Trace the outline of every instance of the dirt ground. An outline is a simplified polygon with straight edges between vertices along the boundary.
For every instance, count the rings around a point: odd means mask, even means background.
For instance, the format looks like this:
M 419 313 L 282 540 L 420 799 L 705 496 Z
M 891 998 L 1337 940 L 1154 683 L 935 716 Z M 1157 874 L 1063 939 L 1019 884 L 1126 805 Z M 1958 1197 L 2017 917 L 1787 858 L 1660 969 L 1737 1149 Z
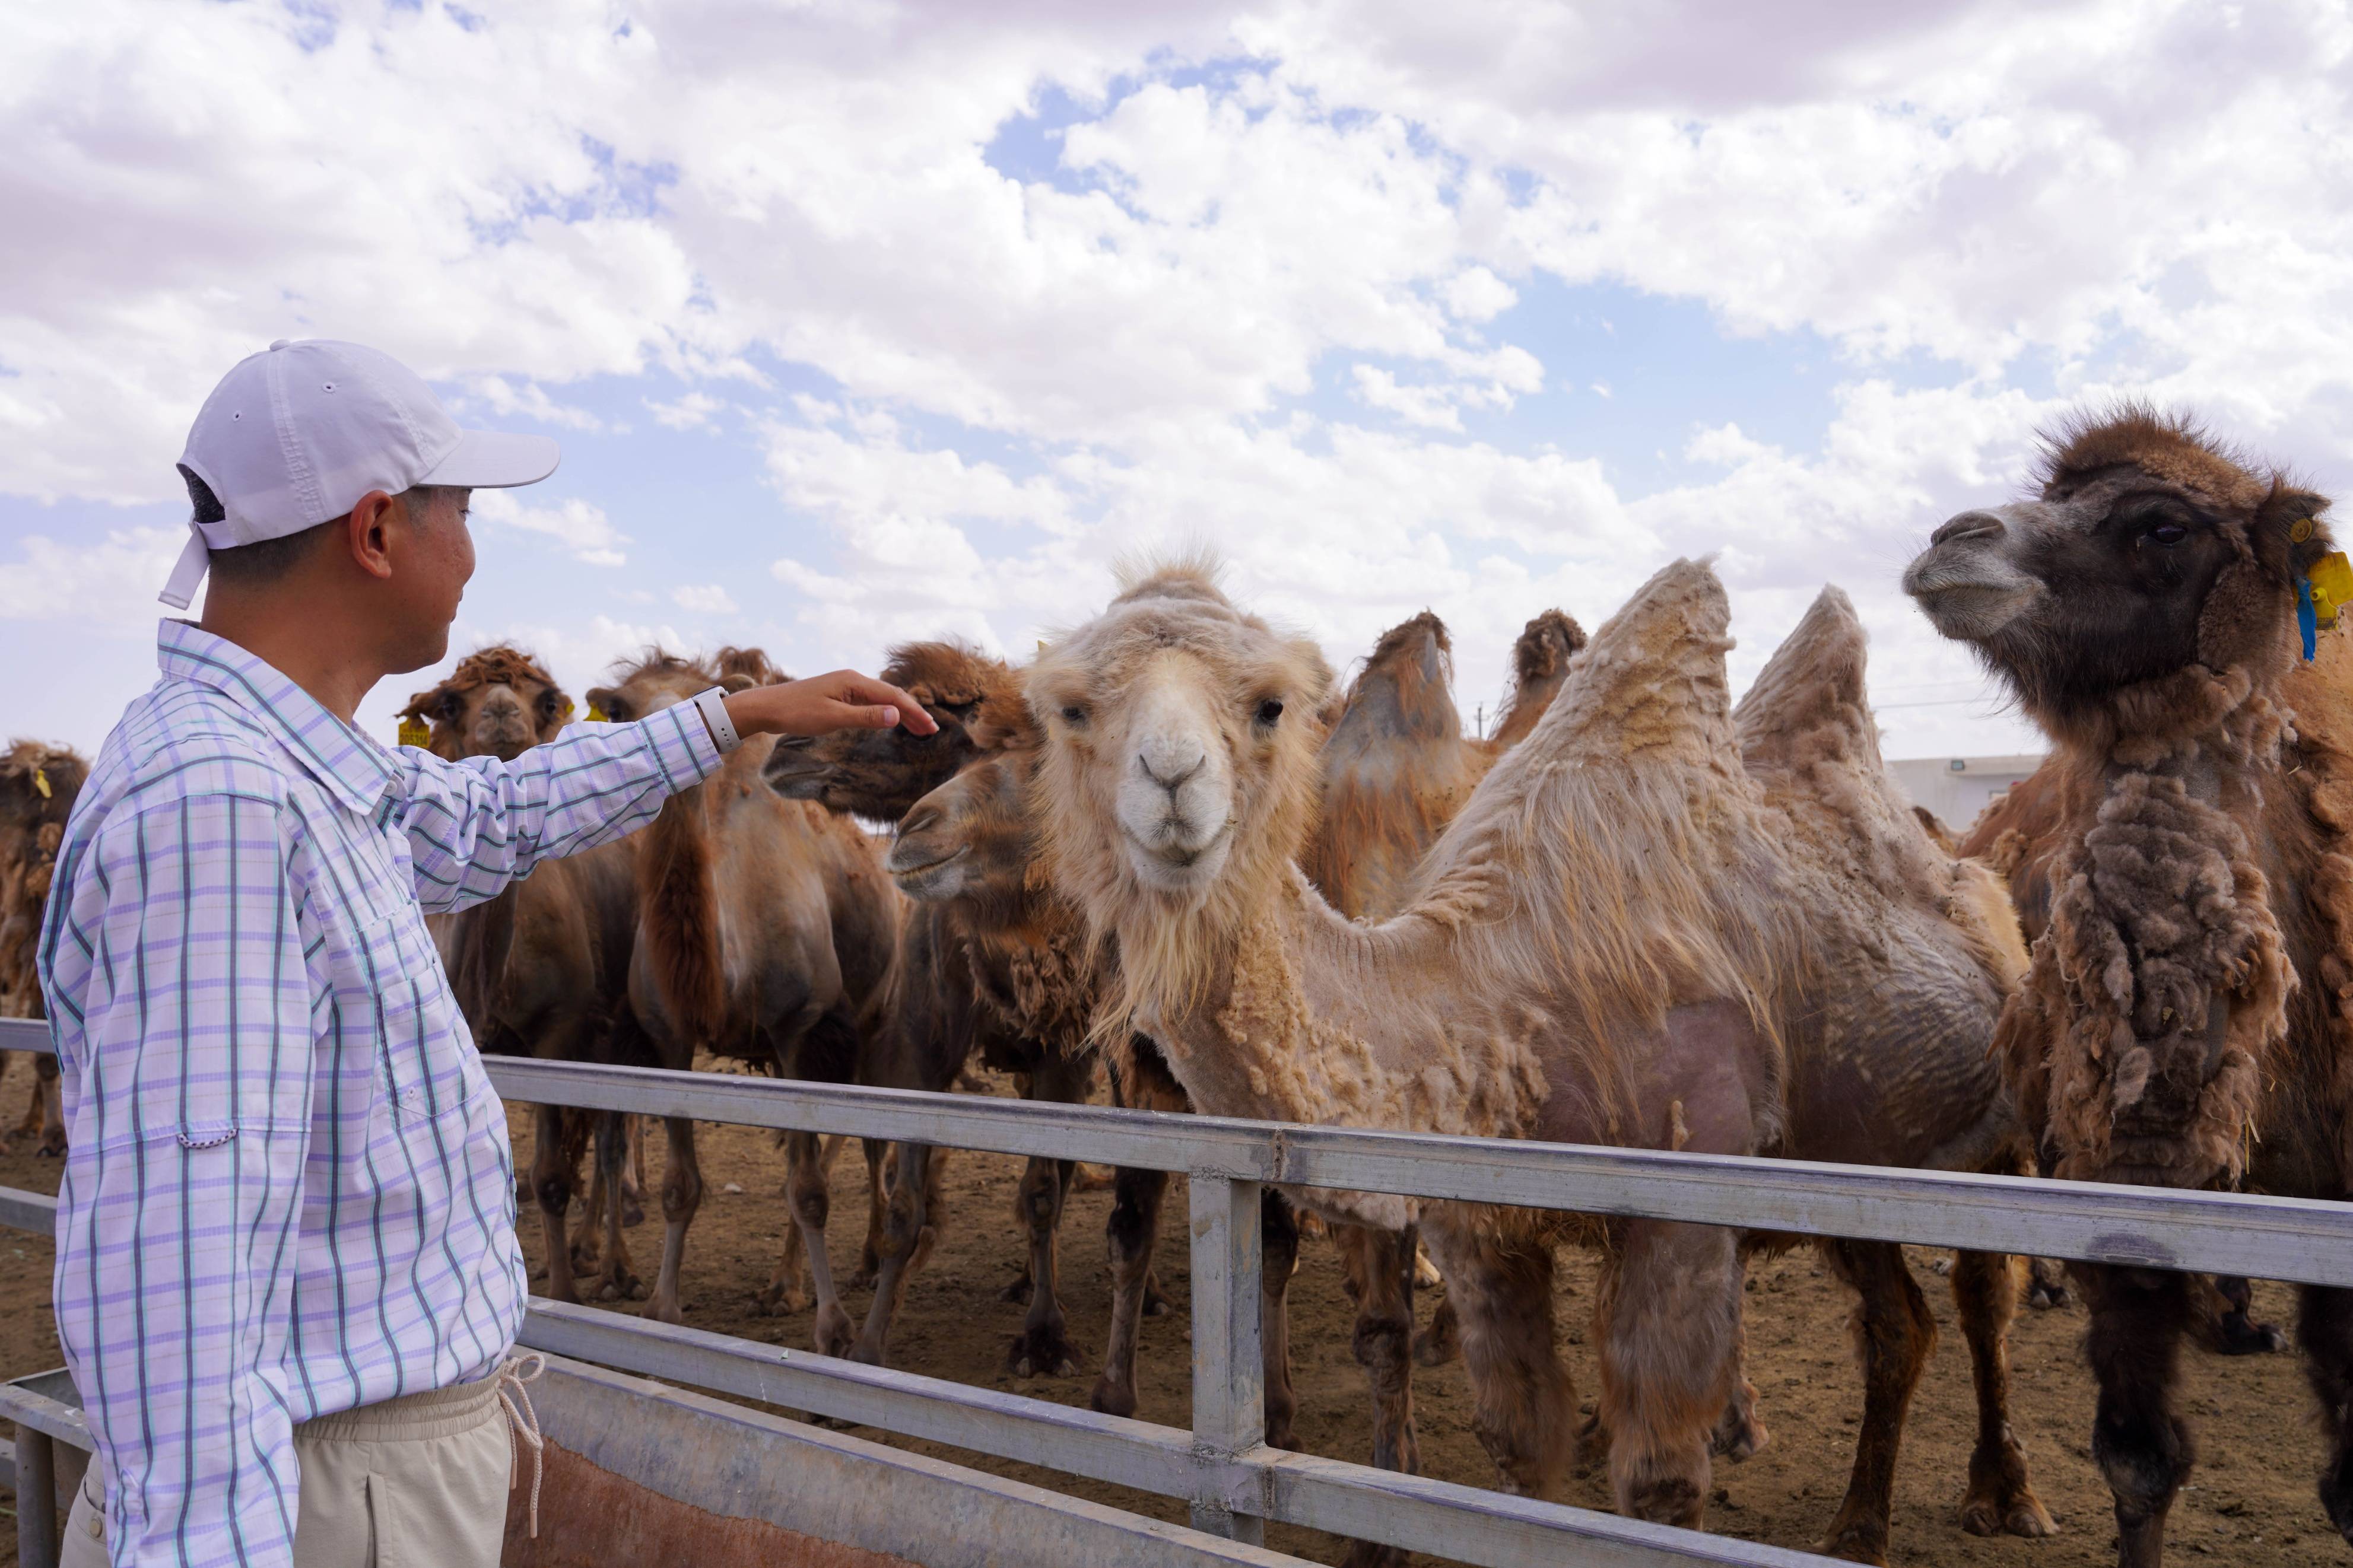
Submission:
M 2092 1388 L 2079 1352 L 2081 1310 L 2021 1311 L 2012 1342 L 2017 1383 L 2012 1419 L 2061 1535 L 2042 1542 L 1970 1538 L 1954 1522 L 1975 1420 L 1966 1351 L 1932 1252 L 1914 1250 L 1914 1271 L 1936 1308 L 1942 1335 L 1914 1405 L 1899 1476 L 1891 1561 L 1929 1568 L 1992 1564 L 2092 1568 L 2115 1561 L 2107 1494 L 2087 1455 Z M 1747 1298 L 1750 1365 L 1771 1443 L 1746 1465 L 1718 1468 L 1711 1530 L 1803 1550 L 1819 1539 L 1844 1488 L 1862 1395 L 1844 1327 L 1852 1299 L 1803 1251 L 1754 1268 Z M 1091 1356 L 1076 1377 L 1016 1380 L 1003 1363 L 1023 1310 L 998 1298 L 1020 1271 L 1022 1248 L 1010 1210 L 1018 1160 L 963 1152 L 951 1158 L 938 1247 L 911 1285 L 892 1344 L 894 1364 L 922 1373 L 1083 1405 L 1109 1312 L 1103 1237 L 1109 1194 L 1074 1194 L 1066 1217 L 1062 1288 L 1073 1338 Z M 2204 1458 L 2173 1520 L 2174 1557 L 2251 1565 L 2346 1564 L 2353 1556 L 2327 1525 L 2313 1491 L 2322 1451 L 2312 1403 L 2292 1354 L 2222 1361 L 2189 1353 L 2184 1405 L 2200 1434 Z M 786 1223 L 780 1150 L 752 1130 L 706 1126 L 698 1136 L 709 1195 L 689 1240 L 683 1303 L 691 1325 L 803 1350 L 810 1343 L 811 1314 L 759 1316 L 751 1299 L 770 1274 Z M 1349 1349 L 1353 1314 L 1331 1247 L 1309 1240 L 1290 1294 L 1300 1442 L 1314 1453 L 1361 1461 L 1367 1449 L 1366 1394 Z M 1173 1310 L 1145 1325 L 1139 1380 L 1143 1418 L 1183 1426 L 1188 1399 L 1184 1195 L 1172 1190 L 1156 1267 Z M 59 1364 L 48 1297 L 51 1252 L 47 1243 L 0 1234 L 0 1376 L 16 1377 Z M 1416 1372 L 1416 1412 L 1425 1473 L 1479 1487 L 1494 1477 L 1469 1426 L 1470 1394 L 1460 1363 Z M 1558 1311 L 1567 1359 L 1588 1398 L 1597 1376 L 1586 1333 L 1594 1269 L 1587 1258 L 1569 1257 Z M 853 1144 L 838 1162 L 829 1251 L 839 1278 L 853 1268 L 864 1217 L 861 1162 Z M 1182 1505 L 922 1443 L 914 1446 L 964 1463 L 1174 1520 Z M 0 1184 L 54 1192 L 59 1168 L 20 1148 L 0 1158 Z M 15 1125 L 31 1082 L 27 1058 L 10 1055 L 0 1080 L 0 1125 Z M 1276 1525 L 1270 1546 L 1334 1563 L 1344 1549 L 1333 1537 Z M 640 1271 L 649 1276 L 660 1248 L 658 1206 L 654 1217 L 628 1236 Z M 2258 1316 L 2286 1324 L 2294 1303 L 2285 1287 L 2257 1286 Z M 1598 1476 L 1573 1480 L 1561 1500 L 1607 1508 L 1607 1483 Z M 0 1568 L 15 1563 L 13 1517 L 0 1520 Z M 536 1211 L 522 1226 L 526 1251 L 540 1268 Z M 512 1117 L 518 1151 L 528 1161 L 529 1116 Z M 664 1154 L 658 1131 L 648 1160 L 657 1185 Z

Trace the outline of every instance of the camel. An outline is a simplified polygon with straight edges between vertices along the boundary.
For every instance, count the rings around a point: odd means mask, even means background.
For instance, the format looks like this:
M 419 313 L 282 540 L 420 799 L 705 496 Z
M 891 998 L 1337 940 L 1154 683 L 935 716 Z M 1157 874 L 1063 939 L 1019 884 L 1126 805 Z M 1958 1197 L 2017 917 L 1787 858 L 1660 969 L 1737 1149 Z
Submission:
M 1427 611 L 1385 632 L 1352 685 L 1321 752 L 1321 806 L 1301 859 L 1302 869 L 1336 911 L 1351 919 L 1385 918 L 1403 906 L 1420 860 L 1497 758 L 1532 730 L 1566 677 L 1569 660 L 1586 643 L 1577 622 L 1555 608 L 1529 621 L 1514 647 L 1514 688 L 1491 739 L 1468 738 L 1451 695 L 1451 645 L 1442 620 Z M 1419 1459 L 1411 1411 L 1411 1361 L 1440 1365 L 1459 1349 L 1451 1299 L 1442 1299 L 1428 1333 L 1415 1337 L 1413 1301 L 1418 1228 L 1394 1233 L 1340 1224 L 1332 1232 L 1358 1313 L 1351 1345 L 1374 1390 L 1373 1464 L 1418 1474 Z M 1388 1550 L 1360 1545 L 1349 1560 L 1357 1568 L 1398 1559 Z
M 1197 1108 L 1217 1114 L 1324 1124 L 1979 1170 L 2017 1168 L 2021 1141 L 1984 1047 L 2023 954 L 1999 882 L 1981 868 L 1938 855 L 1886 777 L 1862 694 L 1862 630 L 1844 595 L 1828 588 L 1734 713 L 1725 674 L 1728 605 L 1711 568 L 1682 561 L 1662 571 L 1593 638 L 1526 739 L 1500 758 L 1422 863 L 1403 911 L 1374 925 L 1343 920 L 1297 869 L 1318 791 L 1315 737 L 1289 716 L 1316 710 L 1331 679 L 1314 647 L 1232 606 L 1200 563 L 1176 563 L 1132 582 L 1102 616 L 1041 650 L 1024 688 L 1044 731 L 1035 820 L 1050 877 L 1120 959 L 1103 1037 L 1137 1028 L 1155 1041 Z M 1292 1192 L 1332 1218 L 1396 1230 L 1418 1218 L 1460 1313 L 1480 1437 L 1512 1489 L 1548 1492 L 1571 1458 L 1576 1399 L 1552 1343 L 1552 1246 L 1566 1240 L 1599 1246 L 1600 1413 L 1616 1504 L 1629 1515 L 1694 1528 L 1704 1524 L 1713 1436 L 1736 1391 L 1741 1238 L 1717 1227 L 1413 1202 L 1389 1194 Z M 1822 1254 L 1863 1297 L 1857 1328 L 1868 1391 L 1855 1470 L 1826 1549 L 1854 1561 L 1883 1562 L 1895 1443 L 1934 1325 L 1893 1244 L 1827 1240 Z M 2009 1263 L 1967 1254 L 1954 1273 L 1978 1365 L 1981 1427 L 1963 1519 L 1973 1530 L 2051 1531 L 2005 1421 Z M 1915 1094 L 1899 1117 L 1872 1097 L 1872 1069 L 1899 1058 Z
M 2048 439 L 2032 498 L 1954 516 L 1906 571 L 1904 584 L 1942 635 L 1970 646 L 2053 742 L 2046 785 L 2011 815 L 2049 814 L 2034 833 L 2049 908 L 2024 985 L 2003 1015 L 1995 1047 L 2049 1170 L 2066 1178 L 2345 1200 L 2353 1185 L 2353 1016 L 2344 1000 L 2353 959 L 2353 652 L 2341 630 L 2320 639 L 2317 660 L 2299 663 L 2298 584 L 2331 549 L 2326 498 L 2226 447 L 2189 418 L 2132 405 L 2066 424 Z M 2072 1264 L 2090 1315 L 2086 1349 L 2099 1387 L 2091 1452 L 2111 1487 L 2124 1568 L 2156 1568 L 2170 1505 L 2195 1462 L 2192 1433 L 2176 1404 L 2179 1342 L 2195 1312 L 2191 1278 L 2168 1271 Z M 2330 1446 L 2318 1492 L 2331 1522 L 2353 1542 L 2353 1292 L 2305 1287 L 2297 1332 Z
M 480 1050 L 566 1061 L 615 1060 L 636 1028 L 626 992 L 637 926 L 635 841 L 626 838 L 543 864 L 493 899 L 452 915 L 428 917 L 455 994 Z M 575 1268 L 601 1259 L 595 1294 L 617 1300 L 637 1287 L 622 1236 L 628 1182 L 623 1118 L 542 1105 L 536 1109 L 529 1189 L 539 1204 L 548 1259 L 548 1295 L 576 1303 Z M 530 746 L 555 739 L 573 712 L 572 702 L 535 658 L 510 645 L 493 645 L 468 656 L 444 682 L 414 696 L 399 717 L 427 726 L 427 749 L 449 761 L 482 755 L 512 761 Z M 581 1146 L 594 1131 L 596 1173 L 587 1194 L 580 1237 L 566 1238 L 566 1220 L 577 1182 Z
M 750 737 L 701 784 L 673 795 L 637 839 L 637 931 L 628 973 L 628 1010 L 642 1029 L 638 1050 L 661 1068 L 690 1069 L 699 1050 L 751 1062 L 780 1076 L 846 1082 L 860 1049 L 858 1019 L 876 1004 L 897 954 L 900 905 L 863 832 L 816 806 L 785 800 L 762 783 L 774 738 Z M 587 696 L 593 707 L 617 722 L 641 719 L 719 682 L 737 690 L 780 677 L 758 650 L 724 649 L 707 664 L 652 649 Z M 786 1139 L 792 1241 L 765 1300 L 790 1292 L 803 1250 L 818 1300 L 820 1327 L 842 1318 L 823 1239 L 829 1205 L 818 1135 L 795 1132 Z M 661 1195 L 666 1236 L 649 1316 L 681 1322 L 680 1281 L 685 1239 L 703 1191 L 690 1119 L 665 1119 L 670 1155 Z
M 70 748 L 18 739 L 0 757 L 0 1016 L 37 1019 L 47 1016 L 34 963 L 38 936 L 63 826 L 88 775 L 89 763 Z M 13 1134 L 37 1136 L 37 1155 L 61 1156 L 67 1145 L 55 1056 L 35 1053 L 36 1081 L 27 1110 Z M 11 1135 L 0 1131 L 0 1152 L 10 1148 Z

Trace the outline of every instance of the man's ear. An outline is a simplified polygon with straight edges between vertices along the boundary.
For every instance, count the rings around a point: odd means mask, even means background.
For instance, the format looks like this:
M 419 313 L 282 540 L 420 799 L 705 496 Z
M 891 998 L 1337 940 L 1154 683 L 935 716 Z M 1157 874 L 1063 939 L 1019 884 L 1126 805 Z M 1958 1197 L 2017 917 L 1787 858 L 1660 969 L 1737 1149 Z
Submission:
M 371 490 L 355 504 L 345 521 L 348 546 L 352 559 L 364 573 L 382 579 L 392 575 L 393 533 L 394 527 L 404 525 L 413 531 L 417 521 L 407 517 L 405 503 L 381 490 Z

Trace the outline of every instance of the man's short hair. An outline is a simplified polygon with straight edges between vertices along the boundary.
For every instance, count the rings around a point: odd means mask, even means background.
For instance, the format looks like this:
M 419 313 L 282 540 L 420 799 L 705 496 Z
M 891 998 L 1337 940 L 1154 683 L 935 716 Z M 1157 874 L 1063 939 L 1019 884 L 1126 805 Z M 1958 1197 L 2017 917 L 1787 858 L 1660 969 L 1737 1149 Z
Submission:
M 209 569 L 216 578 L 245 586 L 264 586 L 285 576 L 340 519 L 329 519 L 305 530 L 269 540 L 209 552 Z M 192 521 L 198 524 L 216 523 L 225 520 L 225 509 L 206 482 L 183 464 L 178 469 L 185 483 L 192 503 Z M 439 487 L 415 486 L 401 496 L 411 516 L 421 522 L 430 515 Z

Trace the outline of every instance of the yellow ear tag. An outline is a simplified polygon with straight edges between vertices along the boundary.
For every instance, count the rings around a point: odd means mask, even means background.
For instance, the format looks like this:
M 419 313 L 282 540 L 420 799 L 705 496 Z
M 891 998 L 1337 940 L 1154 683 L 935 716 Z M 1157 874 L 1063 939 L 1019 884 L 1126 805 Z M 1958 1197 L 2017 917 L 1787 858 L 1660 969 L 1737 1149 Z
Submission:
M 586 711 L 586 721 L 601 723 L 609 721 L 608 718 L 596 703 L 592 702 Z
M 558 716 L 559 721 L 568 721 L 575 710 L 573 700 L 566 695 L 562 700 L 562 704 Z
M 413 717 L 404 717 L 400 723 L 396 741 L 400 745 L 424 748 L 429 745 L 430 734 L 428 727 L 420 721 Z
M 37 768 L 34 776 L 34 784 L 38 794 L 45 799 L 53 798 L 52 787 L 47 777 L 45 770 Z
M 2307 574 L 2317 625 L 2324 628 L 2334 627 L 2342 610 L 2353 603 L 2353 563 L 2343 552 L 2333 552 L 2314 563 Z
M 2289 536 L 2292 542 L 2299 543 L 2308 541 L 2314 532 L 2314 521 L 2309 518 L 2299 518 L 2291 526 Z

